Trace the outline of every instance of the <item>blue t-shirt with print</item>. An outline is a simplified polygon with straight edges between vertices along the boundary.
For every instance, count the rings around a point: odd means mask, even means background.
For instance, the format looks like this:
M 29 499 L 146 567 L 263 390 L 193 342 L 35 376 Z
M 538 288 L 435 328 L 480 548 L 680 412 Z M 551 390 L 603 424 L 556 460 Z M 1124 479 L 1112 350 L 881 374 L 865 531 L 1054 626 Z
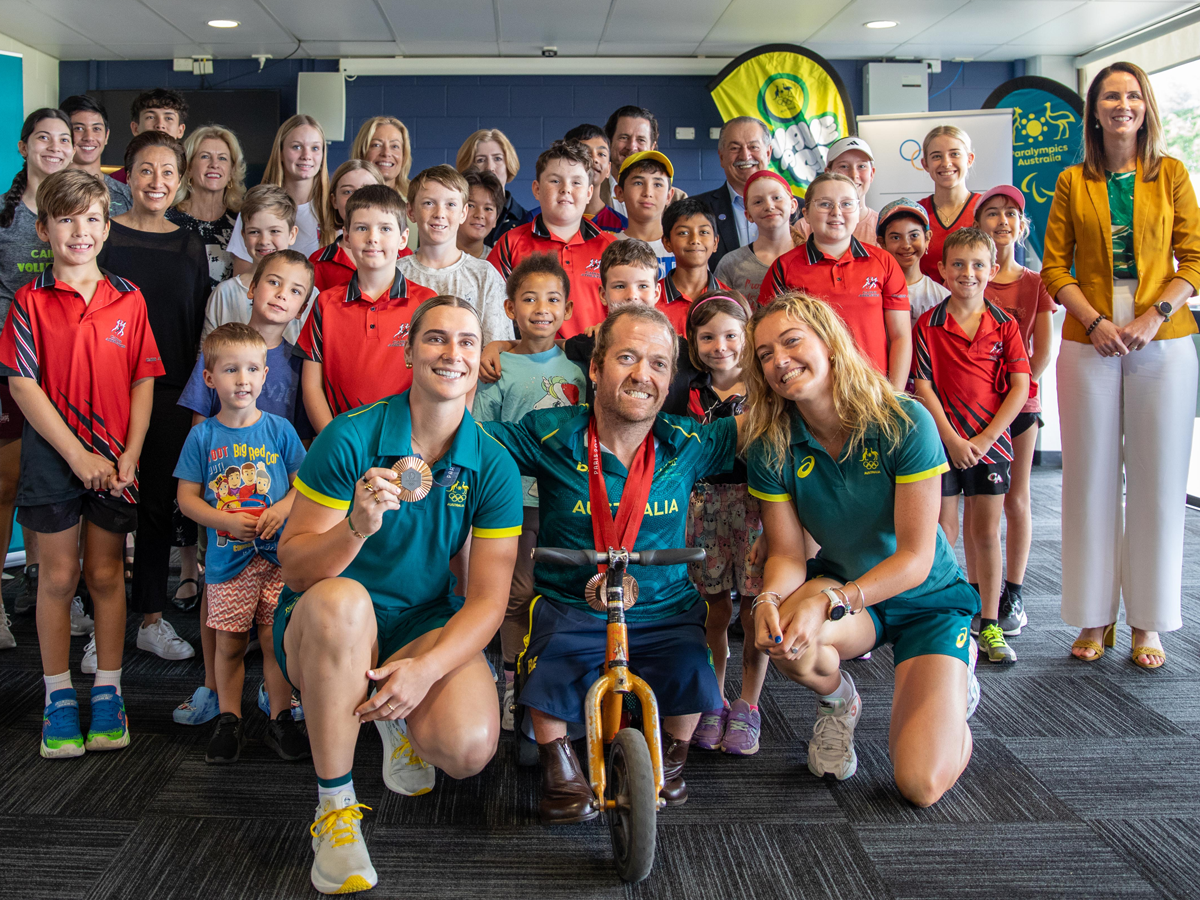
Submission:
M 292 345 L 282 340 L 279 345 L 267 351 L 267 375 L 257 403 L 259 410 L 279 416 L 291 422 L 303 436 L 307 423 L 299 393 L 299 383 L 302 358 L 294 357 Z M 220 411 L 221 405 L 218 393 L 204 383 L 204 360 L 201 354 L 178 401 L 179 405 L 208 418 L 214 416 Z
M 289 491 L 290 479 L 299 469 L 306 453 L 293 426 L 284 418 L 264 411 L 255 424 L 242 428 L 229 428 L 213 416 L 196 425 L 189 434 L 174 473 L 175 478 L 204 485 L 203 496 L 209 505 L 219 510 L 260 515 L 262 511 L 283 499 Z M 278 566 L 277 547 L 282 525 L 272 540 L 241 541 L 224 532 L 209 527 L 206 560 L 206 581 L 215 585 L 234 579 L 257 553 Z

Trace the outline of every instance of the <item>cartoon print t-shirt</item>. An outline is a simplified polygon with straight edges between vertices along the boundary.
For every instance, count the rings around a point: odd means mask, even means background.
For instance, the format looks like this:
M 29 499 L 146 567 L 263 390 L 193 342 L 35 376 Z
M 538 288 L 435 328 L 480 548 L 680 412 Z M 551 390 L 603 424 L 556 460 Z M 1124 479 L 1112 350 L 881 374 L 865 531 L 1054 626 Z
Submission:
M 257 516 L 288 494 L 290 478 L 300 467 L 305 451 L 293 426 L 284 418 L 264 412 L 255 424 L 244 428 L 229 428 L 213 416 L 193 428 L 189 434 L 174 473 L 175 478 L 204 485 L 203 496 L 210 506 L 229 513 L 246 512 Z M 214 585 L 236 578 L 256 553 L 278 565 L 277 548 L 282 525 L 272 540 L 241 541 L 222 530 L 208 528 L 208 550 L 206 556 L 206 581 Z

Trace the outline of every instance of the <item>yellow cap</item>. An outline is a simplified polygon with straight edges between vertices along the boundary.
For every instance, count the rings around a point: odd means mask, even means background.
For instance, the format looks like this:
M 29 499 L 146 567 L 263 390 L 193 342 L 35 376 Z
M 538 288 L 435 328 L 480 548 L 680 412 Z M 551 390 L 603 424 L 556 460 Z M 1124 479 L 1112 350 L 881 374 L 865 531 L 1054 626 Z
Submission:
M 673 179 L 673 166 L 669 159 L 662 153 L 656 150 L 647 150 L 632 154 L 625 159 L 620 168 L 618 175 L 618 184 L 622 184 L 625 172 L 633 166 L 641 162 L 654 161 L 664 166 L 669 177 Z

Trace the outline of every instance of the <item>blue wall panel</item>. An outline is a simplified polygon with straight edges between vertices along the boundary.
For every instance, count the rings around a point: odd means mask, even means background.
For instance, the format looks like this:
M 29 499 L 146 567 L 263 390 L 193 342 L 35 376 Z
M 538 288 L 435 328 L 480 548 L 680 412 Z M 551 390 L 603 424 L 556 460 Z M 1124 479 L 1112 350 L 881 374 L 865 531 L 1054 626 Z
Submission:
M 496 127 L 507 133 L 516 147 L 524 169 L 510 187 L 524 205 L 534 205 L 529 188 L 537 152 L 570 128 L 587 121 L 602 126 L 612 110 L 627 103 L 644 106 L 657 113 L 661 125 L 660 148 L 670 156 L 677 170 L 676 183 L 690 194 L 716 186 L 723 178 L 709 129 L 722 123 L 706 87 L 707 76 L 613 76 L 428 76 L 360 77 L 346 84 L 347 140 L 329 146 L 330 169 L 348 158 L 350 141 L 365 118 L 385 112 L 399 117 L 412 130 L 414 171 L 438 163 L 453 164 L 461 140 L 479 127 Z M 171 60 L 145 61 L 67 61 L 60 63 L 60 89 L 63 96 L 95 89 L 135 89 L 159 86 L 193 90 L 209 87 L 281 90 L 283 118 L 295 113 L 297 73 L 304 71 L 337 71 L 337 60 L 278 61 L 259 72 L 256 60 L 215 60 L 213 74 L 204 78 L 172 71 Z M 930 77 L 931 110 L 976 109 L 996 86 L 1024 71 L 1023 61 L 984 63 L 944 64 L 942 73 Z M 857 109 L 861 109 L 862 60 L 831 60 Z M 695 127 L 696 140 L 676 141 L 675 127 Z M 123 114 L 111 110 L 116 128 Z

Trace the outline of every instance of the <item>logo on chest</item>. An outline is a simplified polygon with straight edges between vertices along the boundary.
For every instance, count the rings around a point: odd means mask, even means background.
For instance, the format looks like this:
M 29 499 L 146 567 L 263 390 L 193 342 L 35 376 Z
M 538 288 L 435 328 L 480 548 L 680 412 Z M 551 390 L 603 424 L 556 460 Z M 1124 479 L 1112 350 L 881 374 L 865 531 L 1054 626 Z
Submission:
M 876 474 L 880 474 L 880 459 L 878 451 L 870 448 L 864 448 L 861 458 L 863 469 L 865 475 Z
M 406 346 L 409 333 L 409 323 L 401 325 L 389 344 L 390 348 L 402 347 Z
M 123 349 L 126 349 L 126 344 L 121 340 L 125 335 L 127 323 L 124 319 L 117 319 L 106 341 L 114 344 Z
M 469 491 L 469 485 L 459 481 L 455 481 L 447 490 L 447 507 L 463 508 Z

